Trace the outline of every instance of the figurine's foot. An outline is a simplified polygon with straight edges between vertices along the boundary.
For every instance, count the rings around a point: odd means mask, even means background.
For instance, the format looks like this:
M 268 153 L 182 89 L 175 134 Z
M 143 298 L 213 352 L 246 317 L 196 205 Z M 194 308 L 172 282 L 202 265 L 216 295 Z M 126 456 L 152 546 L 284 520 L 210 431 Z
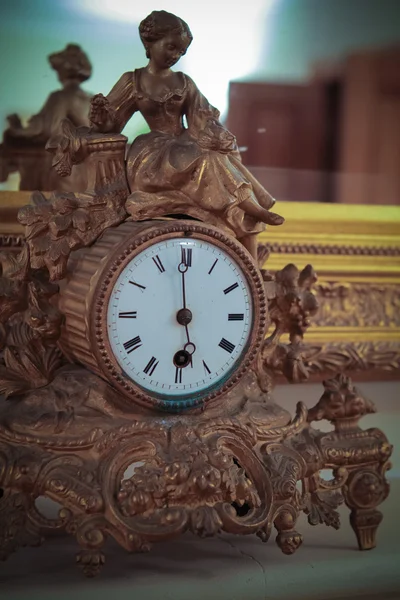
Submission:
M 255 219 L 269 225 L 273 226 L 277 226 L 283 224 L 285 220 L 282 216 L 270 211 L 269 210 L 254 202 L 252 198 L 248 197 L 240 202 L 240 207 L 246 214 Z
M 350 523 L 356 535 L 359 549 L 362 550 L 369 550 L 375 548 L 376 544 L 376 533 L 379 525 L 383 517 L 381 512 L 376 510 L 366 510 L 352 509 L 350 516 Z
M 265 194 L 258 194 L 257 198 L 261 207 L 267 210 L 268 210 L 273 207 L 276 203 L 275 199 L 269 194 L 267 193 L 263 193 Z

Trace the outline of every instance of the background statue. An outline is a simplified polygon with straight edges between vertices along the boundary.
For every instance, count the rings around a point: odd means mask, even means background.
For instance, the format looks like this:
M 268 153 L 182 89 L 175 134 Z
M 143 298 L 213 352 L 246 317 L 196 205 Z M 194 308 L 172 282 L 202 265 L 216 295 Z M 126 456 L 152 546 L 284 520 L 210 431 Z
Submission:
M 90 120 L 98 132 L 120 133 L 135 111 L 140 111 L 150 127 L 150 133 L 138 136 L 130 147 L 127 158 L 127 178 L 131 194 L 126 205 L 128 212 L 136 219 L 150 218 L 166 214 L 184 213 L 218 225 L 221 221 L 256 257 L 256 235 L 265 228 L 265 224 L 280 225 L 284 218 L 269 211 L 275 201 L 242 164 L 235 138 L 219 121 L 219 113 L 200 92 L 191 78 L 182 72 L 174 72 L 170 70 L 186 52 L 192 40 L 192 35 L 188 26 L 181 18 L 164 11 L 154 11 L 140 23 L 139 32 L 149 60 L 147 66 L 124 74 L 106 98 L 100 93 L 93 98 L 90 111 Z
M 11 172 L 20 171 L 20 189 L 50 191 L 57 189 L 67 191 L 83 191 L 86 186 L 86 177 L 81 166 L 77 166 L 70 177 L 60 178 L 51 166 L 52 157 L 45 150 L 46 144 L 50 137 L 55 135 L 59 132 L 61 123 L 65 118 L 69 119 L 75 127 L 89 125 L 88 114 L 91 96 L 81 89 L 80 84 L 88 79 L 92 72 L 92 66 L 87 56 L 79 46 L 74 44 L 69 44 L 64 50 L 50 55 L 48 59 L 52 68 L 56 71 L 63 88 L 51 93 L 39 113 L 30 118 L 27 127 L 23 127 L 19 116 L 15 114 L 8 116 L 9 128 L 4 132 L 3 143 L 0 147 L 0 180 L 5 181 Z

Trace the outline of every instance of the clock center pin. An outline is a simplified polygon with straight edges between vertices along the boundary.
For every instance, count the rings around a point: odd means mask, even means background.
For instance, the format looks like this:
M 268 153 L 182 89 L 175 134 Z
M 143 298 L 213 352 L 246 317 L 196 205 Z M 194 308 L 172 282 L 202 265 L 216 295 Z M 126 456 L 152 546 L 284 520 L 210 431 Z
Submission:
M 183 349 L 176 352 L 174 356 L 173 361 L 176 367 L 180 368 L 184 368 L 189 365 L 189 364 L 191 360 L 191 356 L 189 352 Z
M 184 326 L 189 324 L 192 320 L 192 312 L 187 308 L 183 308 L 178 311 L 176 316 L 178 323 Z

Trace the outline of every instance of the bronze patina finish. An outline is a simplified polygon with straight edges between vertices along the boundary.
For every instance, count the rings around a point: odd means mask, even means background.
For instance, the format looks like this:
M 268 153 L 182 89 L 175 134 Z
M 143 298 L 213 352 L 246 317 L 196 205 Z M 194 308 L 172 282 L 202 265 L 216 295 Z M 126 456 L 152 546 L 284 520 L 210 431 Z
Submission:
M 339 527 L 338 505 L 345 500 L 360 549 L 372 549 L 382 514 L 376 509 L 390 491 L 385 477 L 392 449 L 384 434 L 377 429 L 361 430 L 359 418 L 376 410 L 342 373 L 325 382 L 325 393 L 310 412 L 300 402 L 294 417 L 273 402 L 272 391 L 276 374 L 283 373 L 289 381 L 300 382 L 310 375 L 302 339 L 319 306 L 312 290 L 317 278 L 310 264 L 301 271 L 291 263 L 272 274 L 263 267 L 267 250 L 260 248 L 258 265 L 254 258 L 253 237 L 260 222 L 280 222 L 269 212 L 265 194 L 248 176 L 231 144 L 220 145 L 222 132 L 214 112 L 187 77 L 168 70 L 190 43 L 190 30 L 180 19 L 162 11 L 146 18 L 139 29 L 151 62 L 139 75 L 140 91 L 132 74 L 116 86 L 120 103 L 96 97 L 90 117 L 101 127 L 120 130 L 127 116 L 137 105 L 154 125 L 152 132 L 134 142 L 125 165 L 124 153 L 126 138 L 118 133 L 77 130 L 69 123 L 63 123 L 63 136 L 53 148 L 58 172 L 67 175 L 73 164 L 83 161 L 89 179 L 86 193 L 54 193 L 49 201 L 40 193 L 33 195 L 33 205 L 21 209 L 19 219 L 26 227 L 26 243 L 20 251 L 0 254 L 0 390 L 8 399 L 0 404 L 0 557 L 4 558 L 22 545 L 38 545 L 48 530 L 61 528 L 76 537 L 80 550 L 77 558 L 86 575 L 95 575 L 104 563 L 103 547 L 109 535 L 130 552 L 148 550 L 153 543 L 187 532 L 210 537 L 222 531 L 238 534 L 256 534 L 266 542 L 275 526 L 277 543 L 286 555 L 295 552 L 303 538 L 296 530 L 296 520 L 303 510 L 311 523 Z M 132 255 L 158 241 L 182 235 L 198 237 L 224 249 L 245 272 L 254 307 L 254 327 L 240 365 L 215 389 L 178 414 L 160 410 L 158 400 L 133 384 L 118 368 L 107 340 L 105 314 L 112 284 Z M 34 503 L 42 495 L 62 505 L 57 519 L 47 519 Z M 205 132 L 190 133 L 190 111 L 196 105 L 205 119 Z M 331 421 L 335 430 L 324 434 L 313 426 L 321 418 Z M 186 106 L 189 131 L 177 126 Z M 333 478 L 326 482 L 319 474 L 325 468 L 333 469 Z M 220 196 L 221 164 L 227 177 L 225 190 Z M 145 164 L 154 180 L 154 188 L 146 187 Z M 169 217 L 177 212 L 197 220 Z M 174 360 L 191 359 L 189 350 Z M 216 211 L 213 202 L 222 202 L 221 212 Z M 188 315 L 177 316 L 178 323 L 187 321 Z M 249 213 L 254 221 L 247 229 Z
M 18 115 L 14 114 L 8 117 L 9 125 L 3 135 L 3 142 L 0 146 L 0 181 L 5 181 L 12 172 L 18 171 L 20 175 L 20 189 L 29 191 L 38 190 L 50 191 L 55 189 L 70 191 L 83 191 L 86 186 L 86 179 L 84 169 L 76 168 L 71 176 L 66 179 L 60 178 L 51 166 L 51 158 L 45 150 L 46 144 L 50 138 L 59 132 L 61 123 L 67 116 L 76 127 L 85 125 L 89 125 L 88 113 L 91 96 L 81 89 L 80 84 L 85 81 L 91 76 L 92 66 L 87 56 L 78 45 L 68 44 L 64 50 L 50 55 L 48 59 L 51 66 L 56 72 L 63 88 L 51 93 L 39 113 L 31 117 L 26 127 L 23 126 Z

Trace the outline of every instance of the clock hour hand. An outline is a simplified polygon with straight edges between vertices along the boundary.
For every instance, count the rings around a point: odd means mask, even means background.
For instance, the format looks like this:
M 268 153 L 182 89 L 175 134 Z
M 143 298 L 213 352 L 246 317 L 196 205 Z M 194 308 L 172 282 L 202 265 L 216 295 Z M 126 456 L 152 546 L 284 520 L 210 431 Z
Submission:
M 182 261 L 178 266 L 178 271 L 181 273 L 182 277 L 182 297 L 183 309 L 186 309 L 186 296 L 185 279 L 185 275 L 188 269 L 188 266 L 184 260 L 182 260 Z

